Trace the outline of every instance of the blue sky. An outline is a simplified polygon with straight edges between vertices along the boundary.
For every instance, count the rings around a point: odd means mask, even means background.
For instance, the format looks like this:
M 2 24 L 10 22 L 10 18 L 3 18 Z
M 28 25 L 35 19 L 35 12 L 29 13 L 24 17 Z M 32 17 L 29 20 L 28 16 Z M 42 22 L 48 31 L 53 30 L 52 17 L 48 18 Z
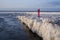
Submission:
M 56 10 L 60 11 L 60 0 L 0 0 L 0 10 L 5 10 L 6 9 L 11 10 L 15 9 L 13 10 L 18 9 L 18 10 L 21 9 L 36 9 L 40 8 L 42 10 L 54 10 L 58 11 Z

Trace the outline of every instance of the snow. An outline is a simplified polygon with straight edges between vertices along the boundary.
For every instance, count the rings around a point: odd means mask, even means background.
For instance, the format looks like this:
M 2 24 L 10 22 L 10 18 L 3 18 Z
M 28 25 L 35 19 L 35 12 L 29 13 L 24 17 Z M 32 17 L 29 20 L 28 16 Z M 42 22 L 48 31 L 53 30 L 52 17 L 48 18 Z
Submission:
M 59 20 L 60 17 L 54 15 L 52 16 L 46 16 L 42 17 L 42 15 L 39 19 L 36 15 L 34 16 L 33 14 L 32 16 L 30 12 L 30 16 L 17 16 L 17 18 L 26 24 L 30 30 L 32 30 L 33 33 L 35 33 L 40 36 L 43 37 L 43 40 L 60 40 L 60 21 L 59 23 L 60 19 Z

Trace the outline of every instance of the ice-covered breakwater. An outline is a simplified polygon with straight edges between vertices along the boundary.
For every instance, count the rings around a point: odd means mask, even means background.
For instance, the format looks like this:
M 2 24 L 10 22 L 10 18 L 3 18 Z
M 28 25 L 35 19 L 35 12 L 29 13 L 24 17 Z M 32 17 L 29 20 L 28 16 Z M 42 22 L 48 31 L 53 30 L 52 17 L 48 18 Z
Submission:
M 17 16 L 18 20 L 19 20 L 27 25 L 30 30 L 32 30 L 32 32 L 37 34 L 39 36 L 43 37 L 43 40 L 60 40 L 60 25 L 58 25 L 56 20 L 54 19 L 55 20 L 51 20 L 48 18 L 40 18 L 33 16 L 32 17 L 30 16 L 26 17 L 28 16 Z

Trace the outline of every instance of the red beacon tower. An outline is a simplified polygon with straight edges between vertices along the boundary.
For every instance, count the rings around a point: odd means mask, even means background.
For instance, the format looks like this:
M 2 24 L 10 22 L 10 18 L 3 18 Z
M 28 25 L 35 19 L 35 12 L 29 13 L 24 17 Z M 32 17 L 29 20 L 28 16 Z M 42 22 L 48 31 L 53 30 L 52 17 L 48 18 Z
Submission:
M 38 17 L 40 17 L 40 9 L 38 9 Z

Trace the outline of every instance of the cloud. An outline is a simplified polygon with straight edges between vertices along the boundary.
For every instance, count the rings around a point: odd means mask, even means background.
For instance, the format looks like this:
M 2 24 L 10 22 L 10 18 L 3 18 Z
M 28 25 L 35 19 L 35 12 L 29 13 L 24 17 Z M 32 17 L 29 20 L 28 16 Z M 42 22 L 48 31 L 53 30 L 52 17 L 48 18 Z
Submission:
M 60 6 L 60 1 L 55 1 L 48 3 L 49 5 L 56 6 Z
M 12 9 L 16 8 L 14 9 L 18 8 L 16 9 L 24 8 L 31 9 L 36 8 L 34 9 L 41 8 L 41 10 L 56 10 L 54 9 L 59 10 L 60 10 L 60 1 L 58 0 L 0 0 L 0 9 Z

